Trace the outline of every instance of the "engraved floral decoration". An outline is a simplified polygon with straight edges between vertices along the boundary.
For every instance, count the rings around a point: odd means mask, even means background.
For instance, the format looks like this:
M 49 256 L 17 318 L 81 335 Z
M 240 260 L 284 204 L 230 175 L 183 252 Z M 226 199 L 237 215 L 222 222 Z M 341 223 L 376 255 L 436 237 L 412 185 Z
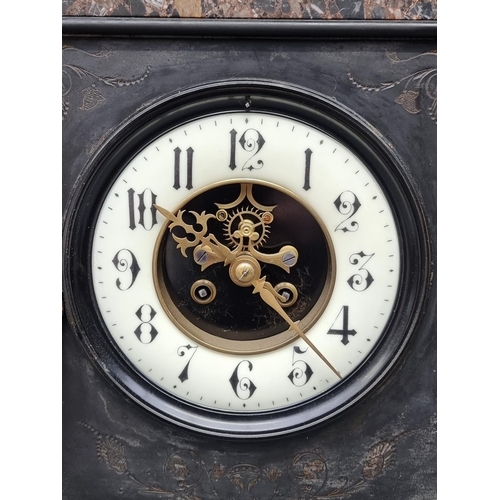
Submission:
M 166 491 L 153 484 L 145 484 L 135 477 L 129 470 L 129 463 L 125 455 L 123 443 L 114 437 L 100 434 L 96 429 L 84 423 L 80 423 L 93 433 L 97 438 L 96 447 L 97 457 L 100 461 L 104 462 L 107 467 L 117 473 L 122 475 L 126 475 L 129 479 L 138 485 L 140 491 L 147 493 L 163 493 Z
M 81 102 L 79 109 L 85 111 L 92 110 L 105 101 L 105 90 L 106 86 L 116 88 L 123 87 L 127 87 L 141 83 L 148 77 L 151 70 L 151 66 L 147 66 L 142 74 L 135 78 L 126 79 L 114 76 L 106 76 L 100 75 L 87 69 L 81 65 L 69 64 L 62 63 L 62 118 L 64 119 L 70 111 L 69 95 L 77 87 L 76 82 L 81 82 L 79 89 L 81 93 Z M 108 49 L 93 53 L 69 46 L 63 46 L 63 54 L 68 51 L 76 51 L 85 56 L 95 59 L 104 59 L 109 57 L 111 53 Z
M 316 451 L 302 453 L 295 455 L 289 468 L 289 473 L 292 483 L 299 494 L 299 498 L 304 498 L 325 499 L 342 497 L 360 489 L 364 482 L 364 478 L 358 478 L 352 482 L 345 476 L 339 477 L 335 487 L 325 491 L 325 486 L 329 478 L 328 471 L 328 465 L 322 450 L 314 450 Z
M 404 74 L 400 78 L 374 85 L 363 84 L 356 80 L 352 74 L 348 73 L 349 80 L 358 88 L 368 92 L 380 92 L 395 88 L 402 88 L 401 93 L 395 98 L 395 102 L 403 107 L 409 114 L 418 114 L 424 109 L 432 120 L 437 123 L 437 68 L 434 66 L 424 68 L 413 72 Z M 398 56 L 395 52 L 390 52 L 386 54 L 388 58 L 392 63 L 405 66 L 412 61 L 418 60 L 429 57 L 433 58 L 437 57 L 437 51 L 431 50 L 415 56 L 403 59 Z
M 382 474 L 388 466 L 392 464 L 395 459 L 396 451 L 394 439 L 390 441 L 385 441 L 377 443 L 371 447 L 366 456 L 363 464 L 362 473 L 365 478 L 372 479 Z
M 163 461 L 163 481 L 149 482 L 132 473 L 129 467 L 130 461 L 126 456 L 124 443 L 115 437 L 103 435 L 86 423 L 79 422 L 97 437 L 96 446 L 97 457 L 109 470 L 127 477 L 130 482 L 129 486 L 135 486 L 138 493 L 153 495 L 157 498 L 172 498 L 186 500 L 214 499 L 218 500 L 252 498 L 256 500 L 275 500 L 279 499 L 294 500 L 308 499 L 323 500 L 348 497 L 353 493 L 369 487 L 371 481 L 386 473 L 397 460 L 397 442 L 421 431 L 427 436 L 435 425 L 435 420 L 431 424 L 431 430 L 413 430 L 402 432 L 390 438 L 377 441 L 366 451 L 359 463 L 359 470 L 354 470 L 349 477 L 345 475 L 335 476 L 330 469 L 331 465 L 322 448 L 298 453 L 281 464 L 259 467 L 250 463 L 239 463 L 229 466 L 218 463 L 216 458 L 211 466 L 207 465 L 196 452 L 186 449 L 174 449 Z

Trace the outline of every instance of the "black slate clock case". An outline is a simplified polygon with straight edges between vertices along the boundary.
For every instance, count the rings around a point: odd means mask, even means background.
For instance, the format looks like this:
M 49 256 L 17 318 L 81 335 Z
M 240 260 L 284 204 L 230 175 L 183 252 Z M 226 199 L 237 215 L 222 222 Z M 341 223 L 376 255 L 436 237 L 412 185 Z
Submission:
M 311 91 L 337 103 L 364 119 L 399 157 L 404 176 L 412 186 L 424 221 L 423 245 L 428 249 L 425 273 L 425 298 L 404 351 L 384 380 L 355 406 L 324 424 L 284 437 L 242 441 L 216 438 L 190 431 L 164 421 L 140 407 L 111 385 L 84 349 L 66 317 L 63 322 L 63 495 L 66 499 L 133 498 L 150 493 L 159 498 L 401 498 L 430 499 L 436 497 L 436 339 L 434 270 L 437 88 L 435 25 L 431 23 L 366 23 L 214 22 L 65 19 L 63 46 L 63 211 L 66 219 L 70 195 L 96 152 L 124 123 L 161 98 L 192 88 L 227 80 L 271 81 Z

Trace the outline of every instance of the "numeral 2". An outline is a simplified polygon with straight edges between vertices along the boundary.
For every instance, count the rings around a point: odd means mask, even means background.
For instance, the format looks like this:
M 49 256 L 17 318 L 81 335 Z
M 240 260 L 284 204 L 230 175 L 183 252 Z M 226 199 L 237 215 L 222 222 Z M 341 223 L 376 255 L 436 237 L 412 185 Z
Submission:
M 336 227 L 335 231 L 354 232 L 358 230 L 359 224 L 353 220 L 347 224 L 347 221 L 353 217 L 360 208 L 361 204 L 355 194 L 350 191 L 343 191 L 333 203 L 340 214 L 348 216 Z

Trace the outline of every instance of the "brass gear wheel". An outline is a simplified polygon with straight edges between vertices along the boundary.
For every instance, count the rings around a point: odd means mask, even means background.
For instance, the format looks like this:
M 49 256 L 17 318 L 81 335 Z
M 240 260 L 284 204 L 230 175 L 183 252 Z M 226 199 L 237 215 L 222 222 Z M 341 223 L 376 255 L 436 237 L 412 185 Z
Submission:
M 253 225 L 255 230 L 258 234 L 258 237 L 252 241 L 253 248 L 259 248 L 268 238 L 270 231 L 270 225 L 267 221 L 272 221 L 272 216 L 269 212 L 265 212 L 253 207 L 247 207 L 245 208 L 233 210 L 229 215 L 224 223 L 224 235 L 230 246 L 236 248 L 240 242 L 234 235 L 236 231 L 238 231 L 242 223 L 249 220 Z M 244 245 L 244 249 L 248 247 L 248 243 Z

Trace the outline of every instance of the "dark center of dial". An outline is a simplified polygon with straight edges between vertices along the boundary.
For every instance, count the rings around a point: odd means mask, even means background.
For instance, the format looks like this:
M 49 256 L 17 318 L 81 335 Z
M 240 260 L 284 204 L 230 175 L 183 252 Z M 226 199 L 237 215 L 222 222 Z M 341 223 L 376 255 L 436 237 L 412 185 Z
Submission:
M 270 338 L 289 329 L 289 325 L 253 291 L 255 280 L 262 277 L 272 284 L 282 306 L 293 321 L 299 321 L 314 314 L 319 302 L 324 302 L 325 290 L 333 287 L 332 253 L 319 222 L 303 204 L 281 190 L 258 184 L 247 185 L 251 196 L 243 196 L 242 184 L 234 183 L 215 187 L 190 200 L 181 208 L 183 225 L 165 232 L 159 252 L 159 270 L 164 292 L 168 294 L 171 315 L 188 331 L 193 326 L 213 336 L 215 345 L 218 338 L 244 342 Z M 194 238 L 186 230 L 200 231 L 201 227 L 196 215 L 204 212 L 215 215 L 207 221 L 206 232 L 237 255 L 231 262 L 210 263 L 212 246 L 200 244 L 189 248 L 189 240 Z M 179 249 L 178 241 L 185 238 L 185 257 Z M 257 251 L 261 258 L 255 257 Z

